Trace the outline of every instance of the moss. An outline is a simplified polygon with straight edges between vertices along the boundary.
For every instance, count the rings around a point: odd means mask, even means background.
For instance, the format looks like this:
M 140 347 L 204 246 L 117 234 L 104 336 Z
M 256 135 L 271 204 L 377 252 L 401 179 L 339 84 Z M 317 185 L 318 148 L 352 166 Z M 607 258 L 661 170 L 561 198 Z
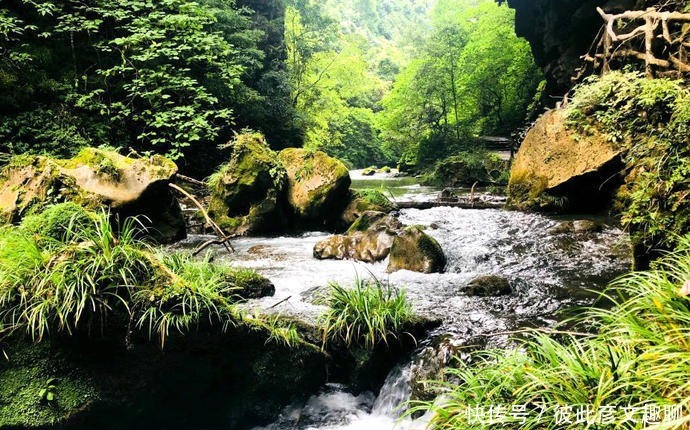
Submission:
M 385 216 L 385 213 L 376 211 L 366 211 L 359 217 L 355 220 L 347 231 L 348 235 L 350 233 L 367 231 L 370 227 L 380 220 Z
M 395 209 L 395 205 L 381 191 L 375 190 L 360 190 L 353 193 L 356 200 L 356 209 L 361 212 L 369 210 L 372 210 L 384 212 L 389 212 Z
M 15 341 L 7 351 L 10 360 L 0 360 L 0 424 L 0 429 L 6 426 L 33 427 L 43 427 L 62 422 L 75 412 L 98 400 L 100 396 L 98 385 L 92 376 L 81 369 L 47 343 L 35 345 L 25 341 Z M 47 389 L 49 384 L 53 386 L 50 390 L 55 398 L 51 402 L 41 395 L 43 389 Z
M 433 171 L 423 176 L 422 184 L 446 187 L 471 186 L 477 183 L 480 185 L 503 184 L 507 175 L 508 163 L 495 154 L 492 154 L 482 150 L 472 152 L 466 151 L 447 158 L 436 163 Z
M 342 211 L 346 205 L 350 182 L 349 172 L 346 166 L 338 160 L 329 156 L 321 151 L 314 152 L 296 148 L 289 148 L 279 152 L 279 159 L 284 165 L 288 175 L 287 199 L 299 219 L 304 222 L 323 222 L 334 214 Z M 308 162 L 313 163 L 313 168 L 305 172 L 304 165 Z
M 68 242 L 72 240 L 70 234 L 75 231 L 82 233 L 86 229 L 93 229 L 93 219 L 87 210 L 81 206 L 71 202 L 67 202 L 51 206 L 44 211 L 39 213 L 27 216 L 22 220 L 21 227 L 30 234 L 45 238 L 64 242 Z
M 210 195 L 209 213 L 222 228 L 231 233 L 241 234 L 277 231 L 281 227 L 280 219 L 282 214 L 281 201 L 286 183 L 286 172 L 278 160 L 277 154 L 269 148 L 263 136 L 257 133 L 245 133 L 238 136 L 230 145 L 232 149 L 230 160 L 208 179 Z

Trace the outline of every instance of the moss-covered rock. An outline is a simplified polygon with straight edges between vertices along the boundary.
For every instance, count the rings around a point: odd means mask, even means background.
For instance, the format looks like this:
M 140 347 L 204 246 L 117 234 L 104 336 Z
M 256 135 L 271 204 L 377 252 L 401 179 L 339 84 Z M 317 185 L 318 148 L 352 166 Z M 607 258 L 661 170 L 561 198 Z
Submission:
M 231 153 L 230 160 L 222 166 L 209 180 L 210 193 L 209 214 L 226 232 L 236 234 L 272 233 L 282 230 L 286 224 L 284 205 L 284 193 L 287 183 L 285 170 L 278 160 L 278 155 L 270 149 L 262 135 L 258 133 L 245 133 L 238 136 L 231 144 Z
M 279 152 L 279 158 L 285 167 L 288 179 L 287 194 L 287 199 L 299 223 L 306 226 L 329 226 L 337 223 L 343 210 L 348 203 L 349 187 L 351 182 L 348 169 L 342 162 L 320 151 L 314 152 L 297 148 L 289 148 Z
M 440 273 L 444 271 L 446 263 L 446 257 L 441 247 L 435 239 L 425 233 L 418 226 L 406 227 L 394 240 L 390 252 L 390 258 L 387 272 L 391 273 L 400 270 L 407 270 L 425 273 Z
M 54 159 L 49 157 L 24 155 L 15 157 L 0 171 L 0 219 L 5 222 L 17 222 L 27 214 L 40 211 L 51 204 L 70 201 L 90 209 L 108 207 L 121 218 L 143 214 L 141 221 L 149 227 L 151 235 L 162 242 L 169 242 L 183 238 L 186 234 L 184 221 L 178 202 L 167 185 L 177 171 L 176 164 L 162 157 L 132 158 L 123 156 L 113 151 L 91 148 L 85 148 L 72 159 Z
M 396 207 L 394 203 L 389 200 L 381 191 L 375 190 L 354 190 L 350 192 L 349 203 L 342 213 L 341 220 L 345 229 L 351 226 L 364 212 L 371 211 L 385 212 L 386 213 L 393 211 Z
M 597 210 L 610 204 L 614 192 L 620 184 L 619 172 L 622 166 L 622 147 L 614 145 L 601 133 L 592 127 L 587 135 L 579 135 L 575 130 L 567 128 L 563 110 L 552 110 L 543 115 L 528 133 L 520 148 L 512 166 L 509 185 L 509 205 L 519 209 L 545 210 L 564 209 L 583 212 Z

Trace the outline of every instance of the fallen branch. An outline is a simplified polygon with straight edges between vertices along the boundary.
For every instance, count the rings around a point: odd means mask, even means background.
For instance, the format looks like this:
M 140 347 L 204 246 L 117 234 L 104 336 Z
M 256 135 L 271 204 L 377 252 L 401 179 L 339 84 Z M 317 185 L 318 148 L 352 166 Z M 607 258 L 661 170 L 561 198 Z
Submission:
M 275 308 L 281 304 L 288 301 L 288 300 L 292 298 L 292 296 L 288 296 L 288 297 L 282 300 L 281 300 L 273 305 L 267 308 L 267 309 L 271 309 Z
M 174 176 L 185 182 L 191 183 L 192 184 L 201 186 L 205 187 L 209 184 L 205 183 L 207 182 L 201 181 L 178 173 Z
M 224 234 L 221 228 L 212 220 L 203 206 L 192 195 L 180 187 L 174 184 L 170 183 L 169 186 L 182 194 L 195 204 L 194 205 L 200 210 L 208 225 L 210 225 L 215 232 L 219 238 L 219 243 L 223 244 L 229 253 L 233 253 L 234 249 L 229 242 L 230 238 Z

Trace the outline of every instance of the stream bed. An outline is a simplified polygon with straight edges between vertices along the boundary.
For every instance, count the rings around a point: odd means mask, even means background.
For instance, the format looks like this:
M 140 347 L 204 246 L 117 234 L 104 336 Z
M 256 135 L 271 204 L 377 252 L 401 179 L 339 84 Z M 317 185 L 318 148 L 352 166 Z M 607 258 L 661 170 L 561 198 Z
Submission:
M 312 257 L 313 245 L 330 234 L 323 232 L 312 232 L 292 237 L 242 238 L 233 242 L 237 252 L 230 257 L 218 253 L 218 258 L 227 258 L 229 264 L 251 268 L 271 279 L 277 289 L 274 296 L 251 301 L 248 306 L 314 321 L 325 309 L 314 302 L 327 291 L 329 281 L 349 285 L 358 277 L 375 277 L 405 291 L 416 313 L 441 321 L 441 325 L 424 339 L 418 339 L 420 349 L 392 370 L 380 393 L 352 393 L 347 386 L 328 384 L 305 403 L 286 408 L 276 422 L 262 429 L 270 430 L 295 429 L 364 429 L 423 428 L 423 418 L 416 422 L 398 421 L 399 406 L 409 399 L 411 367 L 421 365 L 424 350 L 441 338 L 455 346 L 503 347 L 508 345 L 509 332 L 525 327 L 549 327 L 558 321 L 560 311 L 591 305 L 596 295 L 614 278 L 630 269 L 630 247 L 626 234 L 615 226 L 598 219 L 603 225 L 601 232 L 553 232 L 553 227 L 568 219 L 495 209 L 466 209 L 438 207 L 429 209 L 406 209 L 399 212 L 400 221 L 409 225 L 422 225 L 440 244 L 449 260 L 444 274 L 424 274 L 407 271 L 386 274 L 387 261 L 371 264 L 348 261 L 317 260 Z M 483 275 L 496 275 L 509 279 L 513 293 L 499 297 L 474 297 L 467 295 L 465 287 L 471 280 Z M 399 201 L 413 199 L 421 200 L 434 198 L 438 190 L 421 187 L 409 179 L 385 178 L 378 187 L 385 189 Z M 354 173 L 353 186 L 372 186 L 372 182 L 362 183 Z

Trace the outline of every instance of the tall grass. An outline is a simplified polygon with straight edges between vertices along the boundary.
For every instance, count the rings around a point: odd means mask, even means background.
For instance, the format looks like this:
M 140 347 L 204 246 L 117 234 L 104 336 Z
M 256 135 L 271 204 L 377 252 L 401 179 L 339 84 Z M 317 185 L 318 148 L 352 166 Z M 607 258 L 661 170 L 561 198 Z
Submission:
M 267 331 L 270 338 L 293 344 L 298 341 L 294 332 L 286 326 L 256 318 L 247 318 L 235 308 L 238 290 L 257 277 L 255 273 L 212 264 L 209 260 L 198 260 L 186 253 L 165 254 L 153 248 L 143 240 L 143 225 L 132 217 L 121 222 L 112 218 L 108 212 L 93 214 L 71 204 L 55 205 L 44 213 L 30 217 L 19 227 L 0 227 L 0 339 L 9 334 L 24 331 L 37 342 L 55 333 L 73 334 L 78 331 L 94 332 L 108 327 L 123 331 L 138 328 L 147 332 L 150 338 L 159 337 L 162 347 L 172 331 L 184 333 L 202 323 L 219 324 L 224 328 L 239 321 Z
M 345 288 L 336 283 L 330 283 L 330 292 L 325 301 L 329 309 L 323 316 L 323 344 L 336 339 L 343 341 L 347 346 L 360 345 L 371 350 L 379 343 L 387 344 L 390 338 L 395 338 L 400 335 L 403 327 L 412 317 L 412 312 L 404 293 L 382 283 L 378 279 L 366 280 L 356 277 L 354 288 Z
M 536 429 L 567 428 L 645 428 L 666 429 L 689 428 L 690 418 L 690 300 L 680 294 L 681 287 L 690 280 L 690 238 L 686 237 L 676 252 L 668 255 L 650 271 L 628 274 L 615 282 L 605 296 L 615 304 L 609 309 L 592 309 L 576 321 L 581 333 L 571 331 L 551 332 L 529 331 L 519 341 L 520 348 L 512 351 L 487 351 L 475 355 L 473 362 L 448 371 L 445 381 L 437 381 L 438 388 L 445 392 L 443 399 L 433 404 L 423 402 L 412 404 L 412 411 L 431 409 L 430 427 L 435 429 L 504 428 Z M 503 411 L 501 420 L 496 420 L 499 409 Z M 577 411 L 586 412 L 577 419 Z

